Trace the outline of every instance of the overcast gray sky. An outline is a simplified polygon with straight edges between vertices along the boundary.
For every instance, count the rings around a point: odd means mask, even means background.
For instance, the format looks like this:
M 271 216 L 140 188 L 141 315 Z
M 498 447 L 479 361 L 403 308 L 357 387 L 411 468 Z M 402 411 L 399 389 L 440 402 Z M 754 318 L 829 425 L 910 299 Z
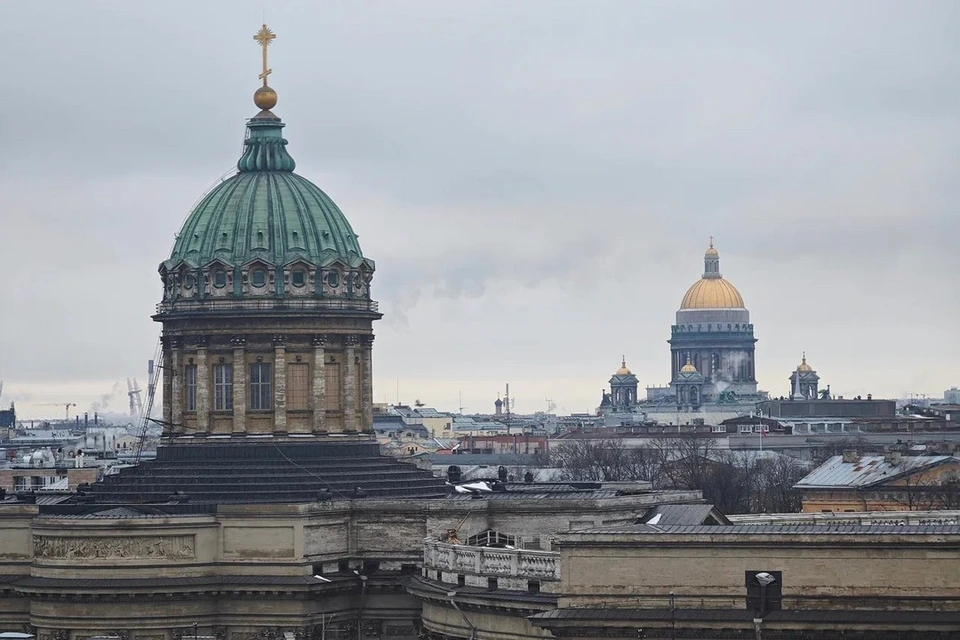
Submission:
M 780 396 L 802 352 L 837 394 L 935 395 L 960 382 L 958 255 L 960 185 L 960 2 L 950 1 L 684 2 L 522 0 L 363 2 L 40 2 L 4 0 L 0 5 L 5 105 L 0 134 L 0 328 L 0 378 L 5 380 L 3 403 L 14 398 L 26 416 L 60 416 L 61 411 L 41 404 L 72 401 L 85 410 L 130 375 L 143 379 L 160 328 L 149 318 L 162 293 L 156 270 L 190 208 L 236 162 L 258 82 L 259 52 L 252 38 L 263 12 L 278 36 L 271 50 L 272 80 L 298 171 L 326 190 L 345 212 L 378 267 L 374 292 L 384 312 L 375 349 L 375 399 L 420 400 L 442 409 L 488 410 L 508 380 L 520 411 L 542 410 L 548 397 L 566 412 L 592 410 L 623 352 L 643 385 L 669 382 L 669 327 L 686 288 L 699 277 L 708 236 L 715 235 L 723 273 L 742 292 L 755 324 L 759 386 Z M 121 391 L 109 408 L 126 405 Z

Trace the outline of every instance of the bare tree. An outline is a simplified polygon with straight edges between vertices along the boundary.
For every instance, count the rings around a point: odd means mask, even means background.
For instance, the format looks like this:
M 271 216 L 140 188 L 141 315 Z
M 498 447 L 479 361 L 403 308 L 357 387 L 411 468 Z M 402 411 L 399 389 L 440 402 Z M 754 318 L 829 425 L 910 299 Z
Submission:
M 553 463 L 562 468 L 564 476 L 572 480 L 607 481 L 627 480 L 627 450 L 619 439 L 568 439 L 553 448 L 552 453 Z
M 757 494 L 751 511 L 761 513 L 786 513 L 799 512 L 802 507 L 802 496 L 799 490 L 794 489 L 794 485 L 804 477 L 808 471 L 799 461 L 784 455 L 779 455 L 774 457 L 761 460 L 758 466 L 758 481 L 756 490 Z

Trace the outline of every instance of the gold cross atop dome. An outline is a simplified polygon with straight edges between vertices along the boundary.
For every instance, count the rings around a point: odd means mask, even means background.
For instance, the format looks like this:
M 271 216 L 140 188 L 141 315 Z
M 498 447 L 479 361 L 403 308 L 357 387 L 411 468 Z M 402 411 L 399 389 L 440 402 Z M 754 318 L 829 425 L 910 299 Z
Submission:
M 258 77 L 263 80 L 263 85 L 255 92 L 254 101 L 257 107 L 264 110 L 272 109 L 276 105 L 277 99 L 276 92 L 267 85 L 267 77 L 273 72 L 268 66 L 268 49 L 272 42 L 276 37 L 275 33 L 264 24 L 261 28 L 252 38 L 261 46 L 262 52 L 262 72 Z

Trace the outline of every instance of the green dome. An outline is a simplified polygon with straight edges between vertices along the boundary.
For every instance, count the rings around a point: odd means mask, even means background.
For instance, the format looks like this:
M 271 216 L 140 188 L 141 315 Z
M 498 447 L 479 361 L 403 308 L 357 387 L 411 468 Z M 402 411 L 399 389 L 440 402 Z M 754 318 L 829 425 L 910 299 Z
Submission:
M 255 260 L 278 267 L 300 260 L 321 268 L 336 262 L 346 267 L 365 266 L 372 271 L 373 263 L 362 256 L 357 237 L 346 218 L 333 201 L 313 183 L 294 173 L 295 163 L 286 150 L 287 141 L 281 135 L 283 123 L 269 111 L 263 111 L 248 122 L 248 132 L 243 155 L 238 162 L 238 173 L 218 185 L 193 209 L 177 237 L 170 258 L 161 265 L 161 271 L 202 267 L 216 261 L 228 267 L 239 267 Z

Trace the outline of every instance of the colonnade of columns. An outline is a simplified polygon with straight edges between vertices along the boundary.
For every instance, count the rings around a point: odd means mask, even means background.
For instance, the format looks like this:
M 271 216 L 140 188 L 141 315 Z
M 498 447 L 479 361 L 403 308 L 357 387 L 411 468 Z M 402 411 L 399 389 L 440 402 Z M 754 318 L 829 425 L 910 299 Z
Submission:
M 373 419 L 372 367 L 373 335 L 350 335 L 322 334 L 312 337 L 304 349 L 297 335 L 291 349 L 284 335 L 272 335 L 273 354 L 250 352 L 246 337 L 240 336 L 231 337 L 228 349 L 211 349 L 205 337 L 186 338 L 174 337 L 164 338 L 163 361 L 163 416 L 166 434 L 203 434 L 212 432 L 213 416 L 227 413 L 214 407 L 214 368 L 218 352 L 231 357 L 228 363 L 232 365 L 232 435 L 247 434 L 249 412 L 262 415 L 264 410 L 251 409 L 252 393 L 249 380 L 251 358 L 271 364 L 271 391 L 272 433 L 286 433 L 289 425 L 287 370 L 290 357 L 295 357 L 299 364 L 302 358 L 311 365 L 308 394 L 309 430 L 317 434 L 333 431 L 372 431 Z M 328 409 L 327 368 L 328 359 L 340 366 L 340 391 L 336 407 Z M 195 389 L 187 390 L 187 366 L 194 366 Z M 304 407 L 297 407 L 296 411 L 303 412 Z

